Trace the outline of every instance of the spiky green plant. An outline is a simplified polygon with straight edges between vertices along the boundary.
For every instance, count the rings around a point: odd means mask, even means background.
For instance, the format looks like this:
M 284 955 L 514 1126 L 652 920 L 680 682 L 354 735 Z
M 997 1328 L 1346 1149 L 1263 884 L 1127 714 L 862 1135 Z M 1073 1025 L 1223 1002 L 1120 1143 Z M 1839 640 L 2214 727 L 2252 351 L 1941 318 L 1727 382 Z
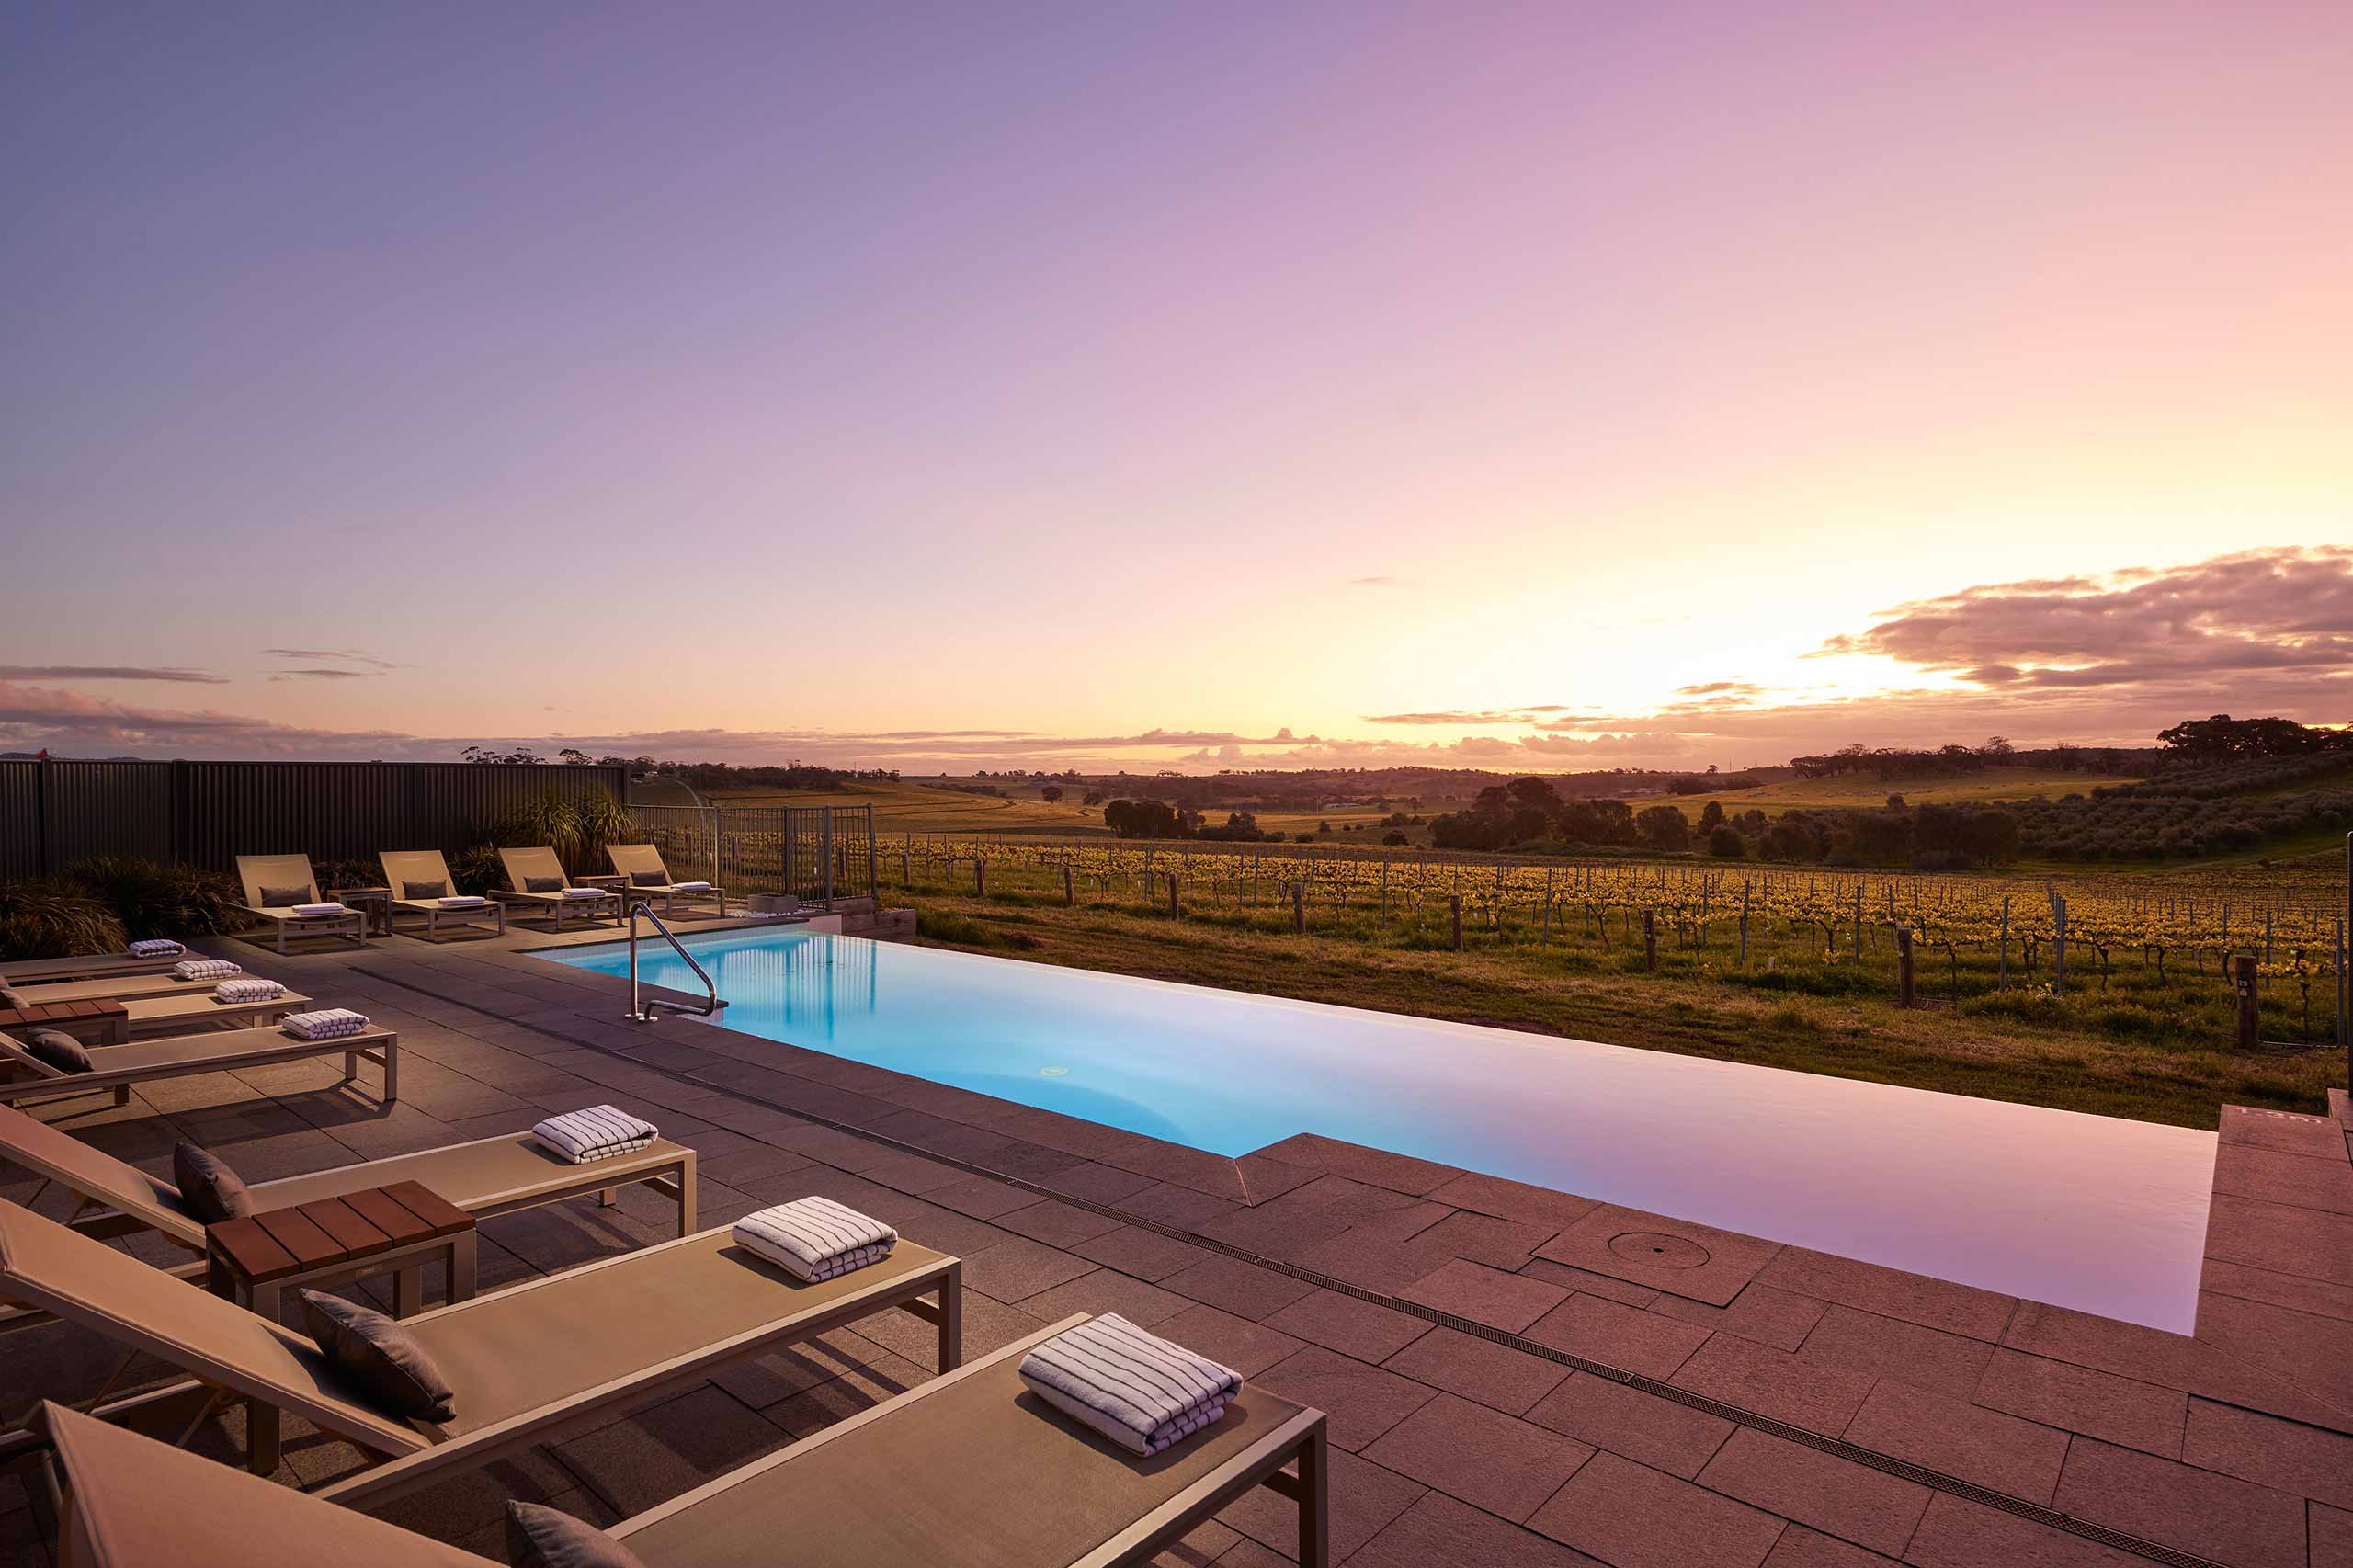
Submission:
M 106 904 L 85 889 L 53 881 L 20 880 L 0 882 L 0 958 L 33 959 L 63 957 L 120 950 L 128 939 L 121 924 Z
M 63 881 L 85 889 L 110 907 L 131 940 L 163 937 L 184 939 L 243 930 L 251 921 L 235 881 L 220 873 L 131 856 L 109 855 L 85 858 L 66 866 Z

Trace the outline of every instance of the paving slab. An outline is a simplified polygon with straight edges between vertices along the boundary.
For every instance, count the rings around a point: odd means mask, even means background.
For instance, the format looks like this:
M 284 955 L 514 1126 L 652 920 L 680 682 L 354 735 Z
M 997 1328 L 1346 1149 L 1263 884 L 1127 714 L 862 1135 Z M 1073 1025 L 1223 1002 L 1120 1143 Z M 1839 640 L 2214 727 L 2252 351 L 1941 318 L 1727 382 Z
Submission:
M 2048 1505 L 2053 1495 L 2069 1444 L 2069 1433 L 1890 1378 L 1882 1378 L 1873 1388 L 1844 1435 L 1848 1442 L 2028 1501 Z
M 2073 1439 L 2053 1504 L 2063 1513 L 2244 1568 L 2302 1568 L 2306 1562 L 2303 1501 L 2285 1493 L 2089 1438 Z
M 1814 1297 L 1797 1294 L 1752 1281 L 1727 1306 L 1718 1307 L 1678 1296 L 1659 1294 L 1645 1304 L 1655 1312 L 1694 1325 L 1737 1335 L 1786 1351 L 1796 1352 L 1830 1307 L 1828 1302 Z
M 2290 1491 L 2339 1508 L 2353 1509 L 2353 1437 L 2200 1399 L 2190 1400 L 2182 1459 L 2185 1464 Z
M 1670 1380 L 1677 1386 L 1824 1436 L 1837 1436 L 1850 1424 L 1876 1379 L 1870 1374 L 1806 1363 L 1794 1355 L 1730 1335 L 1715 1335 L 1696 1350 Z
M 1893 1377 L 1966 1400 L 1977 1386 L 1995 1347 L 1990 1343 L 1839 1305 L 1831 1305 L 1798 1351 L 1801 1358 L 1813 1364 L 1866 1373 L 1877 1377 Z
M 1959 1496 L 1933 1494 L 1902 1560 L 1919 1568 L 2146 1568 L 2148 1560 Z
M 1335 1351 L 1313 1344 L 1295 1352 L 1257 1376 L 1259 1385 L 1286 1398 L 1327 1412 L 1331 1442 L 1351 1451 L 1359 1450 L 1440 1395 L 1427 1386 Z
M 1398 1294 L 1404 1299 L 1508 1332 L 1520 1332 L 1568 1299 L 1570 1292 L 1563 1288 L 1515 1273 L 1508 1273 L 1463 1258 L 1454 1258 L 1426 1277 L 1404 1287 Z
M 1629 1372 L 1663 1381 L 1670 1379 L 1711 1335 L 1710 1331 L 1597 1296 L 1573 1295 L 1527 1329 L 1524 1336 L 1531 1341 Z
M 1364 1457 L 1432 1488 L 1514 1522 L 1524 1521 L 1597 1451 L 1589 1445 L 1453 1395 L 1441 1393 L 1425 1403 L 1364 1449 Z
M 1726 1306 L 1780 1249 L 1779 1244 L 1616 1205 L 1602 1205 L 1536 1250 L 1539 1256 L 1717 1306 Z
M 1732 1422 L 1591 1373 L 1575 1373 L 1528 1412 L 1526 1419 L 1683 1479 L 1695 1479 L 1735 1428 Z
M 1734 1432 L 1699 1477 L 1699 1484 L 1884 1554 L 1899 1554 L 1908 1543 L 1931 1494 L 1927 1487 L 1756 1429 L 1745 1427 Z
M 1438 1492 L 1428 1493 L 1382 1530 L 1348 1561 L 1348 1568 L 1608 1568 L 1595 1559 Z
M 1606 1451 L 1594 1454 L 1529 1521 L 1534 1529 L 1620 1568 L 1755 1568 L 1763 1562 L 1785 1527 L 1783 1518 Z
M 1437 1388 L 1464 1396 L 1515 1415 L 1523 1415 L 1569 1376 L 1571 1369 L 1519 1350 L 1441 1326 L 1430 1330 L 1382 1364 L 1392 1371 Z
M 1267 1325 L 1375 1365 L 1383 1361 L 1428 1331 L 1434 1325 L 1422 1319 L 1382 1305 L 1320 1288 L 1267 1318 Z
M 1757 1272 L 1758 1282 L 1795 1293 L 1980 1340 L 1998 1342 L 2018 1304 L 2015 1297 L 1793 1245 L 1784 1249 Z

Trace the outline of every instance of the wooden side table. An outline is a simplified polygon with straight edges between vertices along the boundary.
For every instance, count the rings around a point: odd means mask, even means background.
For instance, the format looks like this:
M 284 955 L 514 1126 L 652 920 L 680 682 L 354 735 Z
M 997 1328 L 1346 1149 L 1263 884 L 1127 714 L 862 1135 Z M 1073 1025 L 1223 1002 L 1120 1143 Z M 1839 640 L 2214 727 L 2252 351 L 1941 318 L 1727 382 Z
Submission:
M 214 1293 L 245 1304 L 276 1323 L 285 1290 L 394 1274 L 395 1317 L 412 1316 L 422 1308 L 422 1275 L 426 1264 L 438 1257 L 445 1263 L 449 1301 L 463 1301 L 475 1294 L 476 1237 L 472 1217 L 416 1182 L 408 1181 L 208 1225 L 207 1230 L 208 1288 Z M 258 1474 L 274 1473 L 281 1459 L 281 1413 L 274 1406 L 250 1399 L 246 1403 L 249 1465 Z
M 422 1309 L 424 1267 L 438 1257 L 445 1264 L 448 1301 L 468 1301 L 475 1290 L 476 1240 L 473 1217 L 415 1181 L 406 1182 L 215 1223 L 207 1227 L 208 1289 L 277 1321 L 283 1291 L 292 1289 L 393 1274 L 396 1317 L 411 1316 Z
M 366 918 L 373 921 L 376 934 L 384 937 L 392 937 L 392 890 L 385 886 L 330 888 L 324 891 L 326 898 L 358 909 Z
M 95 1043 L 119 1043 L 129 1039 L 129 1017 L 127 1008 L 119 999 L 39 1004 L 25 1008 L 0 1008 L 0 1030 L 13 1031 L 53 1028 L 71 1033 L 96 1035 Z

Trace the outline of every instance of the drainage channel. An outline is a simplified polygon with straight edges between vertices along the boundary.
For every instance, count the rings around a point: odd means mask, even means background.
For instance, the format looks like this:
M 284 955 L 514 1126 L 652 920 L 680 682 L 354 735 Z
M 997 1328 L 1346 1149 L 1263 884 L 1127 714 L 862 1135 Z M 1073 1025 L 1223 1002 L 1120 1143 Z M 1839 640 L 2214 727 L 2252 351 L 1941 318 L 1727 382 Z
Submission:
M 2228 1568 L 2216 1561 L 2119 1530 L 1836 1437 L 1816 1433 L 1680 1387 L 1531 1340 L 1445 1311 L 1389 1295 L 1300 1266 L 999 1172 L 963 1158 L 938 1153 L 684 1071 L 637 1060 L 544 1024 L 529 1024 L 526 1028 L 687 1085 L 729 1095 L 895 1152 L 912 1154 L 1295 1279 L 1521 1352 L 1900 1479 L 2175 1568 Z M 405 978 L 355 967 L 355 971 L 510 1024 L 492 1009 L 458 998 L 447 997 Z

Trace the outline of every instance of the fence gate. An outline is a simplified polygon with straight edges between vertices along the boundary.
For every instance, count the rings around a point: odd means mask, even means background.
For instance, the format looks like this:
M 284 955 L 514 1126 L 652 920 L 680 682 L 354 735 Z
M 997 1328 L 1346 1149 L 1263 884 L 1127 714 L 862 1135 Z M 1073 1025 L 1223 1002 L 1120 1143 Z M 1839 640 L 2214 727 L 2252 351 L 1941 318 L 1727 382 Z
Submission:
M 756 806 L 698 807 L 632 805 L 630 814 L 658 848 L 674 878 L 713 880 L 736 898 L 757 893 L 793 895 L 805 903 L 829 907 L 835 900 L 870 896 L 875 891 L 875 849 L 871 806 Z

